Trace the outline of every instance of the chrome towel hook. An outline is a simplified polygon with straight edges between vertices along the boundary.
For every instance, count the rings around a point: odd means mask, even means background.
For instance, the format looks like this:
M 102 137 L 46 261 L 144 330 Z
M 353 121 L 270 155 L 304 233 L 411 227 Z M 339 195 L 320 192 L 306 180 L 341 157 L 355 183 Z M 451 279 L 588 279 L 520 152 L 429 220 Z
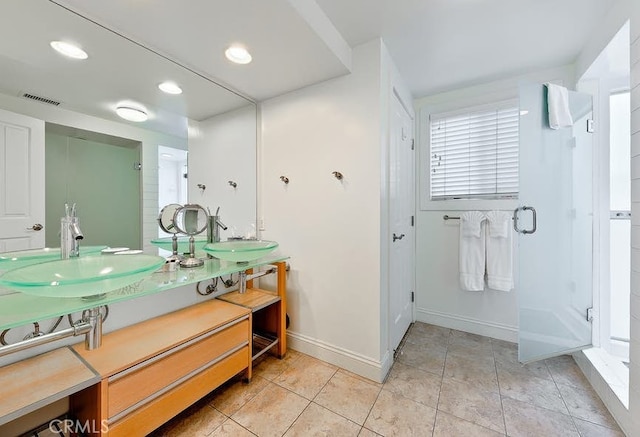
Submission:
M 289 182 L 289 178 L 285 176 L 280 176 L 280 180 L 286 184 L 290 183 Z
M 237 188 L 237 183 L 231 180 L 227 182 L 229 183 L 228 184 L 234 188 Z
M 344 176 L 343 175 L 342 173 L 337 171 L 333 171 L 332 173 L 336 179 L 341 180 L 342 180 Z

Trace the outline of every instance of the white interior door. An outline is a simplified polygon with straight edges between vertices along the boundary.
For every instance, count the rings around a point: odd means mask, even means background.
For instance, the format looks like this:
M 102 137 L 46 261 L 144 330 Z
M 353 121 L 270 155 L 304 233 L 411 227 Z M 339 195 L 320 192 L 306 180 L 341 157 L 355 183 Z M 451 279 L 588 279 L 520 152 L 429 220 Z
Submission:
M 390 291 L 389 314 L 389 334 L 390 346 L 393 351 L 397 348 L 413 319 L 412 295 L 414 287 L 414 247 L 415 243 L 413 222 L 414 206 L 414 194 L 415 190 L 414 179 L 413 120 L 394 92 L 392 103 L 390 125 L 389 182 L 390 204 L 390 230 L 391 228 L 389 287 Z
M 515 226 L 525 232 L 518 234 L 519 276 L 517 284 L 519 312 L 519 356 L 521 363 L 571 352 L 591 345 L 591 324 L 588 314 L 593 298 L 592 279 L 593 257 L 592 248 L 593 204 L 592 189 L 593 179 L 592 170 L 593 148 L 592 134 L 587 131 L 592 115 L 591 95 L 569 92 L 569 103 L 574 125 L 556 130 L 550 129 L 547 122 L 547 90 L 542 84 L 525 84 L 520 87 L 520 210 L 514 218 Z
M 43 226 L 45 222 L 45 186 L 44 121 L 3 110 L 0 111 L 0 252 L 44 247 L 45 233 Z

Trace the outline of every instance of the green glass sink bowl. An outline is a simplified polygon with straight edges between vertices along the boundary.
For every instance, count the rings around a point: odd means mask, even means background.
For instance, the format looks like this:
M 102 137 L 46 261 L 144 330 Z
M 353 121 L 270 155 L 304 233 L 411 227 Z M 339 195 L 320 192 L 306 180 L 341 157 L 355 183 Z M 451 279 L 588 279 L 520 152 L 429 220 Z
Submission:
M 165 259 L 159 256 L 139 254 L 135 255 L 109 256 L 97 255 L 39 263 L 7 271 L 0 276 L 0 286 L 16 290 L 26 294 L 44 297 L 84 297 L 97 295 L 118 289 L 132 284 L 142 279 L 161 267 L 165 263 Z
M 230 240 L 222 242 L 210 243 L 204 246 L 204 251 L 217 258 L 228 261 L 241 262 L 246 262 L 255 260 L 260 258 L 275 250 L 278 246 L 278 242 L 263 240 Z
M 172 251 L 172 237 L 164 237 L 160 238 L 151 240 L 151 244 L 161 248 L 170 252 Z M 189 237 L 185 236 L 180 236 L 182 237 L 178 237 L 178 253 L 180 254 L 189 253 Z M 195 252 L 202 252 L 204 247 L 207 243 L 207 236 L 194 236 Z
M 61 252 L 60 248 L 41 248 L 39 249 L 31 249 L 19 251 L 0 253 L 0 271 L 4 271 L 39 263 L 59 259 L 61 256 Z M 84 246 L 80 245 L 80 252 L 81 256 L 88 254 L 98 253 L 107 247 L 106 245 L 96 246 Z

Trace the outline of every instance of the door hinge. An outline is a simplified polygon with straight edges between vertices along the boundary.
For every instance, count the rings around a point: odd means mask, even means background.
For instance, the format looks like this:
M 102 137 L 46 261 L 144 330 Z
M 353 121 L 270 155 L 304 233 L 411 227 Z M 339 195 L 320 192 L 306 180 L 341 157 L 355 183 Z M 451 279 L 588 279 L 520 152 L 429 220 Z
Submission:
M 142 166 L 140 162 L 134 162 L 133 165 L 133 169 L 136 170 L 141 170 Z
M 411 217 L 411 226 L 414 227 L 414 224 L 415 220 L 413 214 Z
M 411 141 L 411 150 L 414 150 L 415 145 L 415 141 L 413 138 Z
M 411 292 L 411 302 L 413 303 L 415 300 L 415 294 L 412 290 Z
M 587 122 L 587 132 L 589 133 L 593 133 L 595 132 L 594 125 L 595 127 L 595 123 L 593 119 L 588 119 Z
M 592 308 L 587 308 L 586 315 L 586 320 L 590 322 L 594 321 L 593 320 L 593 308 L 591 307 Z

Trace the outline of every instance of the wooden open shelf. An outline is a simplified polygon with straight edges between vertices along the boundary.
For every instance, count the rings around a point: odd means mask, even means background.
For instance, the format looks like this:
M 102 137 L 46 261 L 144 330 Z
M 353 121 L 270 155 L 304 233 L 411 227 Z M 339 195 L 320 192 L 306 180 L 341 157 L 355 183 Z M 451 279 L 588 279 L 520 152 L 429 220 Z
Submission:
M 2 387 L 2 396 L 0 396 L 0 425 L 26 414 L 99 382 L 101 377 L 93 371 L 75 354 L 68 347 L 64 347 L 0 368 L 0 387 Z
M 252 356 L 253 360 L 270 350 L 275 349 L 275 355 L 282 359 L 286 353 L 286 262 L 276 262 L 277 274 L 277 291 L 269 291 L 253 287 L 253 281 L 247 281 L 247 291 L 242 294 L 236 291 L 221 295 L 217 299 L 241 306 L 251 310 L 253 314 L 252 324 L 253 328 L 253 351 Z M 248 269 L 246 273 L 251 274 L 253 269 Z
M 225 294 L 218 297 L 218 299 L 250 309 L 253 311 L 257 311 L 280 301 L 281 297 L 275 292 L 274 292 L 253 288 L 245 290 L 247 291 L 241 294 L 237 291 Z

